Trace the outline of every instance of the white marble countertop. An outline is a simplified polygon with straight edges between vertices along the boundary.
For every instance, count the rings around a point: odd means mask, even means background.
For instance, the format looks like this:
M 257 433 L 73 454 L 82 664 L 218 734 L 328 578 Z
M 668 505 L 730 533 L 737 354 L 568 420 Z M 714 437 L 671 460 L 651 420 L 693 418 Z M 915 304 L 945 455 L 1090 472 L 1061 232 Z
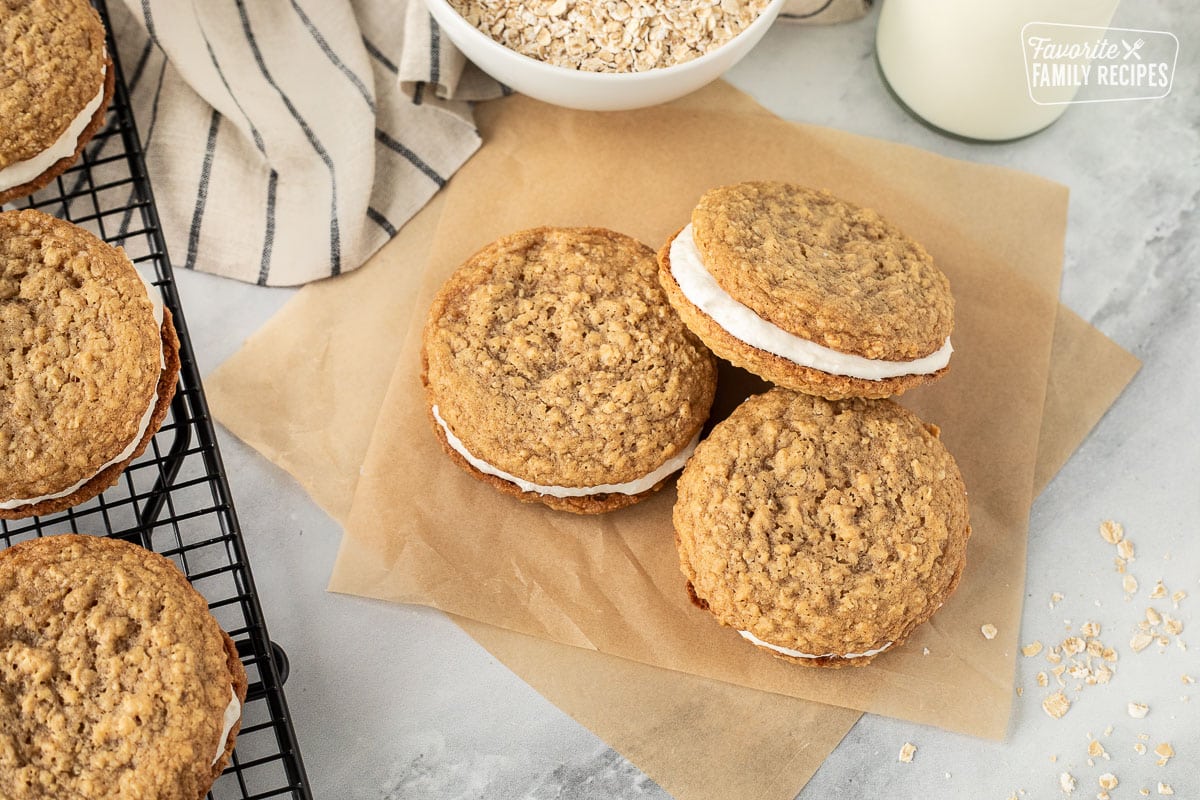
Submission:
M 873 59 L 874 14 L 856 23 L 824 29 L 776 26 L 753 54 L 726 77 L 781 116 L 915 145 L 952 157 L 1013 167 L 1067 184 L 1072 195 L 1061 301 L 1144 361 L 1143 370 L 1033 507 L 1022 641 L 1057 642 L 1091 618 L 1123 647 L 1117 675 L 1109 685 L 1091 687 L 1066 719 L 1054 720 L 1042 712 L 1035 674 L 1048 668 L 1044 658 L 1019 658 L 1012 718 L 1006 741 L 993 743 L 868 714 L 859 722 L 800 794 L 799 798 L 1060 797 L 1059 773 L 1069 771 L 1078 781 L 1077 797 L 1096 797 L 1098 776 L 1109 771 L 1120 780 L 1112 799 L 1157 795 L 1158 781 L 1171 784 L 1177 797 L 1200 798 L 1200 688 L 1182 682 L 1184 673 L 1200 679 L 1200 635 L 1191 649 L 1151 647 L 1135 656 L 1124 646 L 1150 603 L 1184 621 L 1183 641 L 1200 628 L 1200 376 L 1195 342 L 1200 341 L 1200 106 L 1195 85 L 1200 19 L 1180 0 L 1122 5 L 1114 25 L 1173 31 L 1181 42 L 1175 86 L 1166 100 L 1073 106 L 1057 124 L 1030 139 L 1003 145 L 972 145 L 944 138 L 915 122 L 885 93 Z M 665 798 L 666 793 L 610 748 L 528 687 L 439 613 L 334 595 L 324 592 L 341 531 L 288 477 L 222 429 L 220 442 L 270 633 L 289 655 L 292 671 L 285 689 L 316 798 Z M 292 295 L 179 270 L 178 282 L 200 367 L 205 374 L 224 360 Z M 1108 518 L 1120 520 L 1137 549 L 1138 597 L 1127 602 L 1097 525 Z M 1175 611 L 1169 599 L 1149 601 L 1150 587 L 1159 580 L 1189 595 Z M 1152 748 L 1169 741 L 1178 755 L 1165 766 L 1134 750 L 1139 740 Z M 1089 735 L 1100 740 L 1110 757 L 1088 765 Z M 905 741 L 919 747 L 912 763 L 900 764 L 896 755 Z M 1130 700 L 1148 704 L 1151 712 L 1139 721 L 1126 713 Z

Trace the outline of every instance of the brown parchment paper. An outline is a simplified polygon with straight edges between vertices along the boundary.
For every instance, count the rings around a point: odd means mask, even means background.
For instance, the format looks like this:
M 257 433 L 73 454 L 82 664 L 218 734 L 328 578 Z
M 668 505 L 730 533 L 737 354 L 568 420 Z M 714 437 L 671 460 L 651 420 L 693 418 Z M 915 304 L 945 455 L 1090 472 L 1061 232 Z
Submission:
M 413 288 L 421 276 L 442 199 L 462 186 L 452 184 L 363 269 L 343 278 L 307 287 L 205 382 L 211 406 L 221 422 L 291 474 L 337 519 L 344 518 L 401 339 L 415 304 Z M 633 761 L 672 794 L 680 798 L 793 797 L 857 719 L 859 712 L 757 691 L 561 645 L 460 618 L 466 630 L 531 685 Z M 1060 306 L 1039 452 L 1039 487 L 1057 470 L 1135 372 L 1138 362 L 1070 312 Z M 695 106 L 766 113 L 742 95 L 719 82 L 683 101 Z M 502 127 L 511 107 L 502 104 L 488 123 Z M 759 769 L 729 769 L 729 765 L 760 765 Z M 344 391 L 349 380 L 356 391 Z
M 825 671 L 802 670 L 755 650 L 688 603 L 679 573 L 670 524 L 671 490 L 630 509 L 596 518 L 579 518 L 509 501 L 466 476 L 442 455 L 425 418 L 417 373 L 422 313 L 414 315 L 366 457 L 330 589 L 402 602 L 422 603 L 511 630 L 740 685 L 993 737 L 1003 736 L 1009 713 L 1024 572 L 1025 536 L 1057 305 L 1067 193 L 1064 187 L 1012 171 L 958 162 L 910 148 L 765 118 L 660 108 L 617 115 L 553 112 L 520 97 L 506 123 L 456 178 L 472 190 L 446 196 L 417 307 L 422 310 L 445 277 L 476 249 L 506 232 L 536 225 L 602 225 L 657 245 L 686 220 L 699 195 L 712 185 L 751 178 L 779 178 L 820 186 L 884 213 L 925 244 L 950 278 L 956 297 L 955 359 L 948 378 L 904 398 L 926 419 L 939 424 L 971 491 L 973 535 L 961 588 L 909 643 L 864 669 Z M 1001 635 L 989 641 L 978 633 L 983 623 L 996 624 Z

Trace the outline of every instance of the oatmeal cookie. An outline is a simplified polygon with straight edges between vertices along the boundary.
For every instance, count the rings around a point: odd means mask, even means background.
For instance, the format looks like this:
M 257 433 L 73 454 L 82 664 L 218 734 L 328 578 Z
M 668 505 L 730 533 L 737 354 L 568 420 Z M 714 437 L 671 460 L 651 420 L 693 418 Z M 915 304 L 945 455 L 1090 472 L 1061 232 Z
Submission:
M 916 626 L 929 619 L 956 587 L 963 569 L 970 530 L 965 487 L 955 461 L 939 440 L 938 430 L 890 400 L 852 399 L 833 401 L 777 388 L 747 400 L 700 444 L 680 478 L 673 517 L 681 565 L 692 601 L 760 647 L 776 656 L 814 667 L 860 666 L 904 641 Z
M 0 760 L 0 797 L 13 799 L 152 797 L 162 800 L 200 800 L 229 761 L 240 724 L 248 682 L 234 643 L 211 615 L 206 603 L 169 559 L 120 540 L 70 534 L 31 540 L 0 551 Z
M 453 460 L 477 478 L 521 499 L 579 513 L 596 513 L 630 505 L 655 490 L 682 465 L 707 418 L 715 390 L 716 360 L 670 308 L 656 279 L 654 251 L 627 236 L 599 228 L 538 228 L 506 236 L 477 252 L 448 279 L 433 301 L 423 334 L 422 374 L 434 431 Z
M 87 0 L 0 0 L 0 127 L 0 204 L 35 192 L 66 170 L 77 160 L 85 145 L 103 126 L 115 84 L 115 70 L 106 49 L 105 32 L 98 14 Z
M 659 253 L 660 277 L 669 298 L 687 324 L 718 355 L 781 386 L 833 399 L 854 396 L 886 398 L 941 376 L 948 368 L 954 304 L 947 279 L 922 247 L 876 213 L 837 199 L 828 193 L 784 183 L 751 182 L 721 187 L 706 192 L 693 212 L 691 223 L 671 238 Z
M 168 412 L 179 370 L 179 343 L 169 312 L 163 307 L 157 290 L 145 283 L 122 250 L 111 246 L 80 227 L 36 211 L 0 212 L 0 357 L 6 367 L 0 371 L 0 518 L 16 518 L 62 510 L 92 497 L 115 483 L 123 469 L 145 449 Z

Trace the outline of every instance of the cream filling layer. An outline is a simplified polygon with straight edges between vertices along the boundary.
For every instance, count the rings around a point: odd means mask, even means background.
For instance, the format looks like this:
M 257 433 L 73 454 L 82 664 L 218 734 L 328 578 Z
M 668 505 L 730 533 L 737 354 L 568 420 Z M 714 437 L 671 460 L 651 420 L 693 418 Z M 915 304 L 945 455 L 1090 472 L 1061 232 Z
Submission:
M 149 427 L 155 409 L 158 403 L 157 384 L 147 409 L 140 420 L 138 430 L 133 439 L 118 455 L 104 464 L 91 475 L 60 491 L 34 498 L 9 500 L 0 501 L 0 507 L 7 510 L 35 504 L 47 500 L 60 498 L 72 494 L 105 469 L 128 458 L 133 452 L 141 441 Z M 139 271 L 138 276 L 145 287 L 154 309 L 154 316 L 159 331 L 161 331 L 164 315 L 162 302 L 159 294 Z M 165 368 L 165 356 L 160 342 L 160 369 Z
M 934 373 L 946 366 L 953 351 L 949 337 L 940 349 L 929 355 L 909 361 L 885 361 L 840 352 L 787 332 L 761 317 L 751 309 L 737 301 L 722 288 L 705 267 L 693 237 L 692 227 L 690 223 L 673 240 L 669 252 L 671 273 L 686 298 L 732 336 L 751 346 L 801 365 L 836 375 L 869 380 L 879 380 L 907 375 Z
M 103 100 L 107 66 L 102 67 L 100 88 L 97 94 L 72 121 L 67 128 L 51 146 L 27 160 L 12 163 L 0 170 L 0 192 L 29 182 L 46 171 L 59 160 L 73 155 L 83 132 L 91 121 Z
M 534 492 L 559 498 L 587 496 L 610 493 L 636 495 L 648 490 L 671 474 L 683 468 L 700 440 L 699 431 L 685 448 L 648 474 L 631 482 L 584 487 L 547 486 L 531 482 L 512 475 L 471 454 L 459 439 L 451 431 L 439 412 L 438 407 L 434 404 L 432 411 L 436 420 L 442 429 L 452 449 L 461 455 L 474 467 L 480 471 L 513 483 L 526 492 Z
M 889 642 L 878 648 L 859 653 L 846 653 L 842 654 L 828 653 L 821 655 L 808 654 L 769 643 L 758 638 L 748 631 L 740 630 L 738 632 L 746 639 L 757 645 L 792 657 L 808 659 L 813 659 L 833 657 L 849 659 L 873 656 L 883 652 L 891 646 L 893 642 Z
M 241 717 L 241 706 L 233 689 L 231 686 L 231 699 L 223 714 L 223 730 L 218 742 L 216 754 L 210 765 L 215 766 L 223 754 L 233 727 Z

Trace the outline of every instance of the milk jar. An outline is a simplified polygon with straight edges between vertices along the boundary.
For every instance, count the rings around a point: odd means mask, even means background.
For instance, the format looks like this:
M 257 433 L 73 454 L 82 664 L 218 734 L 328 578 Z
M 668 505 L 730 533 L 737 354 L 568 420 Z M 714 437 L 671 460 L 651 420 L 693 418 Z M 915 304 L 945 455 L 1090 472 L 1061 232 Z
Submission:
M 1049 95 L 1040 90 L 1037 103 L 1030 95 L 1022 30 L 1031 23 L 1061 23 L 1080 27 L 1066 32 L 1080 42 L 1103 35 L 1120 0 L 884 0 L 880 13 L 876 37 L 876 54 L 883 78 L 896 97 L 916 116 L 939 130 L 971 140 L 1002 141 L 1024 137 L 1049 125 L 1062 114 L 1079 87 L 1065 85 Z

